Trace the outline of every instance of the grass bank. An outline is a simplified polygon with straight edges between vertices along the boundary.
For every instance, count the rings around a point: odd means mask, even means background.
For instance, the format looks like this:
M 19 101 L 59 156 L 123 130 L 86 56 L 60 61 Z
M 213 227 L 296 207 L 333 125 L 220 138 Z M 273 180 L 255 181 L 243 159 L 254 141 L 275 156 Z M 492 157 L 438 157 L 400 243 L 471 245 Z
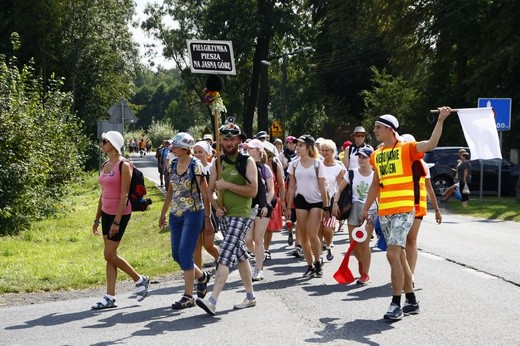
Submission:
M 105 262 L 103 256 L 103 241 L 101 236 L 94 236 L 91 229 L 100 192 L 96 172 L 86 175 L 69 187 L 70 192 L 64 200 L 62 210 L 56 217 L 36 223 L 30 229 L 16 236 L 0 237 L 0 293 L 12 293 L 78 289 L 105 285 Z M 180 270 L 171 258 L 169 232 L 161 231 L 158 225 L 158 219 L 165 196 L 148 181 L 148 191 L 153 203 L 149 211 L 133 213 L 120 247 L 120 254 L 130 262 L 138 271 L 150 276 L 167 274 Z M 129 280 L 125 273 L 119 272 L 119 280 Z
M 480 218 L 498 220 L 503 220 L 520 222 L 520 205 L 514 197 L 503 197 L 499 199 L 496 197 L 484 197 L 480 199 L 477 197 L 472 197 L 467 207 L 462 207 L 459 201 L 452 199 L 448 203 L 444 204 L 449 211 L 458 214 L 471 216 Z

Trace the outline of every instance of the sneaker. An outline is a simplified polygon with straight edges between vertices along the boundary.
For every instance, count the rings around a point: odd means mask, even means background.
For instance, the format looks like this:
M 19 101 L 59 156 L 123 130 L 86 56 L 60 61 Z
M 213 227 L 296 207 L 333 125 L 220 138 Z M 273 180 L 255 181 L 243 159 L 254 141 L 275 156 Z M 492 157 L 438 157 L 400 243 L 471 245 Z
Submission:
M 357 280 L 357 284 L 364 285 L 365 285 L 370 282 L 370 278 L 368 274 L 362 274 L 360 278 Z
M 118 307 L 117 306 L 116 300 L 108 297 L 109 296 L 104 296 L 100 301 L 96 303 L 91 306 L 91 309 L 98 310 L 112 308 Z
M 203 271 L 203 275 L 202 279 L 198 279 L 197 282 L 197 297 L 199 298 L 203 298 L 206 296 L 207 292 L 207 284 L 209 281 L 211 277 L 208 272 Z
M 385 320 L 395 320 L 393 321 L 399 320 L 403 318 L 403 310 L 398 306 L 392 302 L 390 305 L 388 310 L 384 317 Z
M 292 232 L 289 232 L 288 236 L 288 240 L 287 242 L 289 246 L 292 246 L 294 242 L 294 240 Z
M 334 254 L 333 254 L 331 249 L 329 249 L 331 248 L 327 249 L 327 253 L 326 258 L 328 261 L 332 261 L 334 258 Z
M 404 315 L 412 315 L 419 314 L 420 312 L 420 310 L 418 302 L 414 304 L 408 302 L 410 301 L 406 300 L 402 309 Z
M 137 289 L 136 296 L 137 301 L 140 302 L 144 300 L 148 295 L 148 289 L 150 281 L 148 276 L 142 276 L 143 280 L 141 283 L 135 285 L 136 289 Z
M 198 306 L 204 310 L 209 314 L 211 315 L 215 315 L 216 307 L 216 306 L 212 304 L 209 300 L 210 299 L 205 299 L 197 298 L 195 302 L 197 306 Z
M 262 270 L 258 270 L 255 266 L 254 272 L 252 276 L 252 281 L 260 281 L 264 279 L 263 272 Z
M 267 260 L 271 260 L 271 257 L 270 250 L 265 250 L 264 253 L 264 263 Z
M 210 261 L 205 263 L 201 266 L 204 268 L 211 268 L 216 266 L 217 262 L 215 261 Z
M 297 247 L 293 250 L 292 255 L 296 258 L 301 258 L 303 256 L 303 252 L 300 246 L 295 246 Z
M 242 309 L 256 306 L 256 297 L 251 300 L 250 300 L 246 297 L 239 303 L 234 305 L 234 309 Z
M 188 295 L 183 295 L 183 296 L 179 301 L 172 304 L 172 309 L 181 309 L 190 308 L 195 306 L 195 303 L 194 298 Z
M 323 276 L 322 263 L 320 262 L 316 262 L 315 265 L 314 276 L 312 277 L 318 278 L 322 278 Z
M 309 265 L 307 268 L 307 269 L 303 275 L 303 277 L 310 277 L 314 275 L 315 269 L 312 265 Z

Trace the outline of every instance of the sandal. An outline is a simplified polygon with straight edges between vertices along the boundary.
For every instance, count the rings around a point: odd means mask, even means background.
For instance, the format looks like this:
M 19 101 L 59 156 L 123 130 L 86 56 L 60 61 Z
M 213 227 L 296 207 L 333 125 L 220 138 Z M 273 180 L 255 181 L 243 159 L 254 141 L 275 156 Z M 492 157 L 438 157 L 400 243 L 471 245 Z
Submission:
M 180 301 L 176 302 L 173 304 L 172 305 L 172 309 L 183 309 L 193 307 L 195 306 L 195 302 L 193 298 L 190 295 L 184 294 Z
M 104 296 L 100 301 L 96 303 L 91 306 L 91 309 L 98 310 L 117 307 L 117 305 L 116 300 L 108 297 L 109 296 Z
M 207 283 L 208 283 L 210 279 L 210 275 L 206 272 L 203 271 L 203 275 L 202 279 L 197 279 L 198 283 L 197 284 L 197 297 L 202 299 L 206 296 L 207 292 Z

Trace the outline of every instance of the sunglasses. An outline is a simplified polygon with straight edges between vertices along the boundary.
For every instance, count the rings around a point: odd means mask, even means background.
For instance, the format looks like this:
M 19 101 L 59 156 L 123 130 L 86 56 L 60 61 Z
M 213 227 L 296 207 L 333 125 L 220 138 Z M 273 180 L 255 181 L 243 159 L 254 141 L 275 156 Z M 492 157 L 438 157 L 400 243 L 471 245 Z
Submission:
M 110 142 L 108 141 L 110 140 L 104 139 L 101 141 L 102 145 L 104 145 Z
M 223 135 L 231 135 L 235 136 L 240 134 L 240 130 L 236 128 L 225 128 L 218 131 Z
M 353 137 L 365 137 L 365 134 L 357 134 Z

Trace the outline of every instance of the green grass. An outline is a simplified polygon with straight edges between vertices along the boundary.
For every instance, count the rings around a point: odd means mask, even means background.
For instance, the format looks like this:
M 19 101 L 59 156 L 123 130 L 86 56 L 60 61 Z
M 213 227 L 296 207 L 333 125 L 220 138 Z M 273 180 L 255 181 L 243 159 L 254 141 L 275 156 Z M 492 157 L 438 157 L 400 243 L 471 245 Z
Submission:
M 454 213 L 487 219 L 500 220 L 504 220 L 520 222 L 520 203 L 518 203 L 514 197 L 503 197 L 499 199 L 496 197 L 483 197 L 481 201 L 478 197 L 471 197 L 468 207 L 462 207 L 459 201 L 454 200 L 450 200 L 447 205 L 447 209 Z
M 95 216 L 100 190 L 97 180 L 97 174 L 92 173 L 87 175 L 69 188 L 70 192 L 63 202 L 62 210 L 56 217 L 35 223 L 30 229 L 16 236 L 0 237 L 0 293 L 6 293 L 46 291 L 78 289 L 105 285 L 105 262 L 103 256 L 103 240 L 101 236 L 94 236 L 92 232 L 92 222 Z M 133 213 L 118 252 L 133 265 L 138 272 L 151 276 L 163 275 L 178 271 L 179 267 L 171 259 L 169 232 L 161 231 L 157 223 L 164 199 L 164 195 L 148 181 L 148 195 L 154 201 L 149 211 Z M 125 273 L 120 272 L 118 280 L 129 280 Z

